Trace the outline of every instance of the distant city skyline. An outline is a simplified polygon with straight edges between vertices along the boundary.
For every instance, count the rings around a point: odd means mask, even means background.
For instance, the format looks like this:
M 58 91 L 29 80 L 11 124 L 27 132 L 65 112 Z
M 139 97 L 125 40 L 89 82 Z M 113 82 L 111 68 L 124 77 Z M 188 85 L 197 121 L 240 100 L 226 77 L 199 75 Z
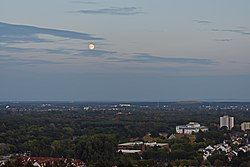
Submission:
M 250 17 L 250 1 L 244 0 L 223 0 L 217 1 L 206 0 L 202 1 L 198 0 L 189 1 L 177 0 L 157 0 L 153 1 L 137 0 L 57 0 L 51 1 L 47 0 L 39 1 L 27 0 L 23 1 L 13 0 L 1 0 L 0 8 L 0 101 L 134 101 L 181 101 L 185 100 L 212 101 L 250 101 L 250 25 L 248 21 Z M 95 44 L 95 50 L 89 50 L 87 45 L 92 42 Z

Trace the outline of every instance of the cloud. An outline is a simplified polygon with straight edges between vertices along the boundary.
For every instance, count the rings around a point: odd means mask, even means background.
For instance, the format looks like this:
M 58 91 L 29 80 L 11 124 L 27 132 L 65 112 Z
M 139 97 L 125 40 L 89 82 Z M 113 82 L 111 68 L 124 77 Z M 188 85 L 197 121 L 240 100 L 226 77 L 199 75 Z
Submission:
M 21 25 L 17 25 L 0 22 L 0 43 L 21 43 L 34 42 L 38 43 L 43 42 L 51 42 L 51 41 L 39 38 L 38 35 L 41 34 L 50 35 L 59 37 L 72 39 L 89 40 L 103 40 L 103 38 L 93 37 L 93 36 L 89 34 L 71 31 L 54 29 L 45 28 L 41 28 L 33 26 Z
M 100 50 L 76 50 L 76 53 L 72 55 L 75 55 L 73 56 L 86 57 L 105 57 L 110 56 L 117 53 L 117 52 L 112 51 Z
M 205 20 L 192 20 L 195 22 L 201 24 L 208 24 L 212 23 L 212 22 Z
M 17 47 L 3 46 L 0 45 L 0 51 L 4 51 L 10 53 L 19 53 L 34 52 L 40 52 L 44 49 L 32 48 L 21 48 Z
M 1 55 L 0 53 L 0 60 L 2 60 L 10 57 L 10 55 Z
M 96 50 L 92 52 L 89 50 L 84 50 L 75 48 L 71 48 L 70 42 L 74 42 L 69 40 L 66 44 L 61 44 L 55 39 L 50 37 L 50 36 L 54 36 L 69 39 L 76 39 L 92 41 L 93 40 L 97 41 L 99 40 L 103 41 L 105 39 L 94 37 L 93 35 L 71 31 L 53 29 L 45 28 L 40 28 L 32 26 L 20 25 L 9 24 L 0 22 L 0 53 L 2 56 L 0 60 L 1 65 L 6 64 L 60 64 L 49 60 L 47 56 L 52 56 L 56 55 L 54 58 L 58 61 L 71 57 L 77 58 L 82 57 L 103 57 L 115 53 L 110 51 L 100 50 Z M 43 47 L 45 46 L 39 44 L 48 42 L 54 42 L 48 45 L 52 46 L 48 49 Z M 49 40 L 41 38 L 41 34 L 49 35 L 49 39 Z M 35 59 L 28 60 L 30 55 L 35 56 Z M 10 56 L 5 57 L 2 55 L 12 55 L 12 57 Z M 27 43 L 31 43 L 31 45 L 26 45 Z M 32 45 L 32 43 L 36 43 L 36 45 Z
M 11 65 L 40 65 L 57 64 L 64 64 L 61 62 L 56 62 L 48 60 L 36 59 L 31 59 L 14 57 L 10 55 L 0 55 L 0 63 L 1 67 L 2 65 L 6 66 Z
M 105 50 L 97 50 L 99 49 L 94 50 L 84 49 L 80 50 L 74 49 L 66 49 L 60 48 L 62 49 L 47 49 L 41 50 L 49 54 L 54 54 L 65 55 L 79 57 L 107 57 L 117 53 L 117 52 Z
M 135 7 L 112 7 L 110 8 L 94 9 L 90 10 L 92 9 L 80 10 L 76 11 L 76 13 L 89 14 L 98 14 L 115 15 L 134 15 L 143 13 L 137 8 Z
M 215 41 L 220 42 L 229 42 L 233 40 L 231 39 L 215 39 Z
M 192 64 L 209 65 L 214 64 L 215 62 L 209 59 L 205 59 L 189 58 L 184 58 L 170 57 L 166 57 L 154 56 L 149 54 L 143 53 L 137 53 L 131 56 L 133 57 L 130 58 L 125 58 L 113 57 L 108 58 L 108 61 L 115 62 L 131 62 L 148 63 L 169 63 L 186 64 Z
M 0 46 L 0 50 L 3 51 L 7 52 L 8 53 L 38 53 L 55 54 L 61 55 L 72 54 L 70 53 L 74 50 L 60 48 L 52 49 L 35 48 L 24 48 L 16 47 L 4 46 Z
M 212 29 L 213 32 L 224 32 L 237 33 L 243 35 L 250 35 L 250 32 L 246 31 L 242 29 Z
M 71 49 L 66 49 L 62 48 L 58 48 L 56 49 L 44 49 L 40 50 L 43 51 L 47 53 L 48 54 L 52 54 L 63 55 L 67 55 L 65 54 L 69 55 L 75 50 Z
M 72 3 L 76 3 L 89 4 L 97 4 L 97 2 L 91 1 L 82 1 L 78 0 L 69 1 Z
M 0 45 L 0 51 L 4 51 L 8 53 L 43 53 L 47 55 L 55 55 L 70 56 L 74 56 L 74 58 L 79 57 L 105 57 L 110 56 L 117 53 L 117 52 L 105 50 L 97 50 L 81 49 L 83 50 L 77 49 L 71 49 L 59 48 L 51 49 L 33 48 L 27 48 L 9 47 L 8 46 L 2 47 Z

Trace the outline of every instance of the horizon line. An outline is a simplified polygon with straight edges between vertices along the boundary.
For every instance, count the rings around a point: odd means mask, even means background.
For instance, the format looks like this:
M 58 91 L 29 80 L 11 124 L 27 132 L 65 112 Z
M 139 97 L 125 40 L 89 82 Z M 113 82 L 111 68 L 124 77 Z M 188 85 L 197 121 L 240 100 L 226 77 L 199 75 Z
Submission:
M 87 101 L 81 100 L 6 100 L 0 101 L 0 103 L 41 103 L 45 102 L 56 103 L 250 103 L 250 100 L 246 99 L 245 100 L 241 99 L 235 99 L 229 100 L 223 99 L 219 100 L 219 99 L 214 100 L 210 99 L 212 100 L 173 100 L 159 101 L 141 100 L 116 100 L 118 101 L 112 100 L 85 100 Z

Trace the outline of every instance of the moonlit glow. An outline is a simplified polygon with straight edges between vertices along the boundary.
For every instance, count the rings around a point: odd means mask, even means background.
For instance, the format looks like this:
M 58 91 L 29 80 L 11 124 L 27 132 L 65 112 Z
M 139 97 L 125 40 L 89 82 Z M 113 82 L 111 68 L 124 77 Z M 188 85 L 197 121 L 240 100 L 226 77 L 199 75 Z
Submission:
M 94 50 L 95 48 L 95 47 L 94 43 L 89 43 L 88 47 L 90 50 Z

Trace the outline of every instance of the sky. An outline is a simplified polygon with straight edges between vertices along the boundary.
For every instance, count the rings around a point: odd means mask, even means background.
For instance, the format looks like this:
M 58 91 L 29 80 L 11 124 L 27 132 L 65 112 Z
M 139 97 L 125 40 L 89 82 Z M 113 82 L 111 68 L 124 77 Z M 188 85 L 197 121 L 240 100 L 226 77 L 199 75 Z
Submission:
M 193 100 L 216 101 L 250 101 L 250 21 L 250 0 L 244 0 L 121 0 L 0 0 L 0 101 L 172 101 Z M 92 41 L 95 45 L 95 50 L 89 50 L 87 45 Z

